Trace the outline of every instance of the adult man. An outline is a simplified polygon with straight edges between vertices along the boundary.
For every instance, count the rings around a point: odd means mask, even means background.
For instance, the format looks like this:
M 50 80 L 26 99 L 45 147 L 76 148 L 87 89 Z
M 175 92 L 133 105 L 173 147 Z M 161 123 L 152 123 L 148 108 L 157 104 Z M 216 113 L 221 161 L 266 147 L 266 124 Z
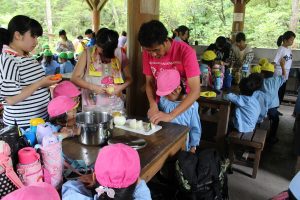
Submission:
M 146 92 L 150 106 L 148 113 L 149 120 L 156 124 L 162 121 L 168 122 L 173 120 L 177 116 L 183 112 L 194 103 L 195 100 L 199 97 L 200 87 L 200 71 L 195 52 L 190 46 L 184 43 L 169 39 L 167 30 L 161 22 L 156 20 L 151 21 L 143 24 L 139 30 L 138 39 L 143 49 L 143 72 L 146 77 Z M 185 99 L 170 113 L 164 113 L 159 111 L 157 101 L 158 103 L 158 98 L 155 94 L 156 88 L 156 78 L 160 72 L 167 69 L 174 69 L 178 70 L 187 92 L 188 93 Z
M 220 36 L 216 39 L 215 43 L 210 44 L 207 49 L 207 50 L 211 50 L 215 52 L 217 56 L 216 61 L 221 61 L 225 64 L 228 64 L 228 61 L 231 48 L 231 45 L 224 36 Z

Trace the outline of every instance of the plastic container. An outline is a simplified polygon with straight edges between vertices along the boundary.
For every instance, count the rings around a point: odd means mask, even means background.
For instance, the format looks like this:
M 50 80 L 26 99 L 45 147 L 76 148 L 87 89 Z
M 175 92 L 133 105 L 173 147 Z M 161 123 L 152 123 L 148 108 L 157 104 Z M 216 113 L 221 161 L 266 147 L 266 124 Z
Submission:
M 221 73 L 219 72 L 215 72 L 214 89 L 215 87 L 216 90 L 220 90 L 221 88 Z
M 208 86 L 209 79 L 209 75 L 208 70 L 207 68 L 204 68 L 202 72 L 202 86 L 206 86 L 204 87 Z
M 227 89 L 225 88 L 230 88 L 231 86 L 232 80 L 232 76 L 230 68 L 226 69 L 225 73 L 224 77 L 225 75 L 223 83 L 223 88 Z
M 30 131 L 34 133 L 35 134 L 37 129 L 37 125 L 42 124 L 46 123 L 45 122 L 42 118 L 34 118 L 30 120 Z
M 244 78 L 248 76 L 249 70 L 249 65 L 247 64 L 243 64 L 242 69 L 242 78 Z
M 25 147 L 18 151 L 18 153 L 19 163 L 23 165 L 30 164 L 36 162 L 40 157 L 38 153 L 36 152 L 34 148 L 30 147 Z

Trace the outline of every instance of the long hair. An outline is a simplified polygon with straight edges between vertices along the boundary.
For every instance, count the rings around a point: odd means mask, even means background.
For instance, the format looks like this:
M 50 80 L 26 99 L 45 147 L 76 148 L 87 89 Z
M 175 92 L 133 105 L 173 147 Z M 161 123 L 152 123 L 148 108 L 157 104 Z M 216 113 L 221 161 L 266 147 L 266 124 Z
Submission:
M 133 200 L 133 196 L 136 186 L 137 182 L 135 182 L 135 183 L 126 188 L 113 188 L 115 192 L 115 195 L 114 200 Z M 106 193 L 103 193 L 99 198 L 99 200 L 109 200 L 112 199 L 108 197 Z
M 96 45 L 103 49 L 103 56 L 107 58 L 113 58 L 115 57 L 114 52 L 116 48 L 117 48 L 119 35 L 118 34 L 116 31 L 105 28 L 101 28 L 97 33 L 96 38 Z

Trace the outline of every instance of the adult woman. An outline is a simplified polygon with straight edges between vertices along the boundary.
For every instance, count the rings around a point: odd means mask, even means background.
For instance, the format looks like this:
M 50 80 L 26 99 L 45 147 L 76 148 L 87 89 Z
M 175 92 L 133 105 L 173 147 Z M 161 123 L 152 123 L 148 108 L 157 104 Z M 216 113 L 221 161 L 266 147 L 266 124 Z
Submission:
M 45 119 L 48 117 L 47 106 L 50 96 L 48 86 L 49 86 L 54 84 L 61 80 L 55 81 L 51 80 L 51 76 L 45 77 L 45 73 L 41 65 L 33 58 L 28 55 L 33 50 L 38 43 L 37 38 L 42 35 L 43 31 L 39 22 L 26 16 L 18 15 L 11 19 L 8 25 L 8 30 L 0 35 L 0 40 L 6 36 L 10 39 L 8 41 L 4 41 L 3 52 L 0 56 L 0 99 L 4 106 L 3 120 L 5 125 L 14 125 L 15 120 L 19 126 L 24 127 L 29 126 L 29 119 L 40 117 Z
M 59 32 L 59 36 L 61 39 L 62 40 L 58 42 L 56 46 L 56 51 L 59 52 L 64 52 L 69 51 L 73 52 L 75 51 L 73 43 L 69 40 L 68 39 L 66 35 L 66 31 L 64 30 L 60 30 Z
M 123 109 L 123 103 L 119 96 L 121 95 L 121 91 L 128 87 L 131 82 L 131 76 L 129 70 L 127 57 L 120 48 L 117 48 L 118 40 L 118 32 L 106 28 L 102 28 L 97 32 L 96 39 L 96 45 L 84 51 L 79 58 L 73 73 L 71 80 L 77 85 L 82 88 L 82 102 L 83 110 L 89 110 L 112 111 L 112 109 Z M 122 79 L 124 74 L 125 80 Z
M 292 65 L 292 52 L 290 48 L 288 47 L 292 45 L 296 36 L 292 31 L 286 31 L 283 35 L 279 36 L 278 40 L 277 41 L 278 49 L 276 55 L 274 59 L 275 66 L 275 70 L 274 75 L 277 76 L 281 75 L 282 74 L 281 65 L 285 65 L 286 74 L 285 79 L 286 80 L 288 80 L 290 69 Z M 280 103 L 282 102 L 284 95 L 286 87 L 286 81 L 280 88 L 278 92 L 279 99 Z

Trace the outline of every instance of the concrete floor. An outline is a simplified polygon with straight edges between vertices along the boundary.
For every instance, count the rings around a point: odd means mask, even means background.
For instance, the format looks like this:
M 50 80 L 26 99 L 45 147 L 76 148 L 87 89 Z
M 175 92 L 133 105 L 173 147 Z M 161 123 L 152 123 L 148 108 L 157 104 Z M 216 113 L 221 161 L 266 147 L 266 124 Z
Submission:
M 266 145 L 262 154 L 259 171 L 255 180 L 241 173 L 236 171 L 232 174 L 228 176 L 229 181 L 228 183 L 230 200 L 261 200 L 268 199 L 287 189 L 290 181 L 295 173 L 295 169 L 296 157 L 293 153 L 293 125 L 295 119 L 291 116 L 294 108 L 293 106 L 281 105 L 279 111 L 284 114 L 280 118 L 279 128 L 277 134 L 279 142 L 272 146 Z M 233 166 L 250 174 L 252 171 L 248 167 Z

